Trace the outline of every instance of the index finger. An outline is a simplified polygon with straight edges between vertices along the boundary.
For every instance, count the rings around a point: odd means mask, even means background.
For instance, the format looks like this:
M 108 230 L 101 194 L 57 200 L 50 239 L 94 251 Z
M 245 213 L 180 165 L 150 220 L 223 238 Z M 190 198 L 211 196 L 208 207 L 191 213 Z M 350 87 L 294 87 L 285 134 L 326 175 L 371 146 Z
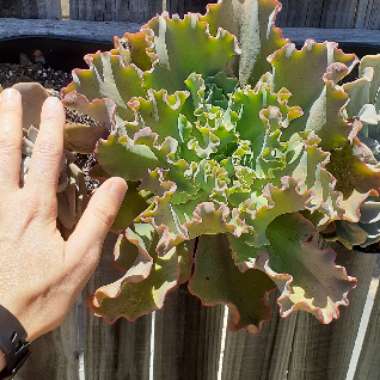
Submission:
M 19 187 L 19 182 L 21 158 L 22 134 L 22 109 L 21 96 L 18 91 L 11 88 L 3 91 L 0 96 L 0 189 L 13 190 Z

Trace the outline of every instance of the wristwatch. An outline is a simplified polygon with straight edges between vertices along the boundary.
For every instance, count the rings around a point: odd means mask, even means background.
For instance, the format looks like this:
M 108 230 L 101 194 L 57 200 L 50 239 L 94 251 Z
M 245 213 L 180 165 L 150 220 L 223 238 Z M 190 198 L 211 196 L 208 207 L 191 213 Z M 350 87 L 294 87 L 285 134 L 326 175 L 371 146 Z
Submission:
M 0 372 L 0 379 L 6 379 L 15 375 L 18 370 L 24 363 L 30 354 L 29 347 L 30 344 L 26 341 L 27 334 L 23 326 L 13 314 L 4 307 L 0 305 L 0 349 L 4 355 L 6 363 L 6 367 Z

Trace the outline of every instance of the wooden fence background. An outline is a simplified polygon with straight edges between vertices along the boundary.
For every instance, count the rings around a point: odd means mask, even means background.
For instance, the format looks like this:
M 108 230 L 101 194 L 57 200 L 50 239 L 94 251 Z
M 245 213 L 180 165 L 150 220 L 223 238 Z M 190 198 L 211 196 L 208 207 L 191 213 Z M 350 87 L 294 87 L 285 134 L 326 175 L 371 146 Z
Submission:
M 193 0 L 0 0 L 0 17 L 39 18 L 57 19 L 66 18 L 97 21 L 127 21 L 142 22 L 157 12 L 161 11 L 164 6 L 170 12 L 182 14 L 187 11 L 203 11 L 206 3 L 217 1 Z M 292 27 L 352 28 L 380 29 L 380 0 L 283 0 L 284 9 L 280 17 L 280 24 Z
M 132 324 L 122 319 L 112 326 L 107 325 L 90 314 L 85 305 L 85 299 L 95 288 L 115 278 L 111 263 L 111 255 L 104 255 L 101 265 L 72 312 L 62 327 L 51 334 L 42 338 L 33 345 L 33 355 L 18 375 L 18 380 L 220 380 L 380 380 L 380 295 L 378 291 L 380 268 L 380 260 L 377 256 L 357 253 L 346 264 L 350 274 L 359 277 L 359 287 L 351 294 L 351 307 L 342 309 L 341 319 L 327 326 L 320 325 L 311 315 L 299 313 L 281 321 L 276 311 L 272 320 L 265 328 L 261 335 L 253 336 L 244 332 L 232 333 L 225 330 L 226 312 L 223 307 L 208 309 L 204 308 L 182 288 L 170 295 L 163 309 Z M 206 1 L 200 0 L 0 0 L 0 17 L 61 19 L 66 18 L 93 21 L 125 21 L 142 22 L 163 9 L 182 14 L 186 11 L 203 11 Z M 280 25 L 296 27 L 376 29 L 380 29 L 380 0 L 286 0 L 280 19 Z M 113 244 L 111 235 L 106 244 L 106 248 Z

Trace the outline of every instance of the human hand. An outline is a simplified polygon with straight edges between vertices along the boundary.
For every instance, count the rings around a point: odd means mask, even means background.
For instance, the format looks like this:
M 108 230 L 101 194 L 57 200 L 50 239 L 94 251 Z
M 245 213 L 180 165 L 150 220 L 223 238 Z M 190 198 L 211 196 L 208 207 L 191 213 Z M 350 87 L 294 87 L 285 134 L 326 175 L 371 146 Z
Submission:
M 57 209 L 56 191 L 63 150 L 63 132 L 65 117 L 63 106 L 57 98 L 48 98 L 42 109 L 40 130 L 33 153 L 29 173 L 22 188 L 20 186 L 20 173 L 22 138 L 22 108 L 20 95 L 15 89 L 7 89 L 0 94 L 0 304 L 10 311 L 22 324 L 28 335 L 27 340 L 30 342 L 60 325 L 78 295 L 97 266 L 104 239 L 115 218 L 125 194 L 127 187 L 125 181 L 119 178 L 112 178 L 107 181 L 96 191 L 76 228 L 66 242 L 56 227 Z

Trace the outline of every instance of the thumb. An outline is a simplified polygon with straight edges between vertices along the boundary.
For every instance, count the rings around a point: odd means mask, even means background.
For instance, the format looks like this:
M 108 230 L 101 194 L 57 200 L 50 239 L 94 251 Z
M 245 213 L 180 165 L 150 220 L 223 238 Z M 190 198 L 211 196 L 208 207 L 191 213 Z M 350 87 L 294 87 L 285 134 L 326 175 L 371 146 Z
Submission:
M 96 249 L 100 249 L 117 215 L 127 190 L 127 183 L 121 178 L 115 177 L 108 180 L 102 184 L 92 197 L 85 211 L 72 234 L 67 242 L 67 250 L 70 255 L 72 251 L 75 256 L 75 259 L 78 260 L 89 251 Z

